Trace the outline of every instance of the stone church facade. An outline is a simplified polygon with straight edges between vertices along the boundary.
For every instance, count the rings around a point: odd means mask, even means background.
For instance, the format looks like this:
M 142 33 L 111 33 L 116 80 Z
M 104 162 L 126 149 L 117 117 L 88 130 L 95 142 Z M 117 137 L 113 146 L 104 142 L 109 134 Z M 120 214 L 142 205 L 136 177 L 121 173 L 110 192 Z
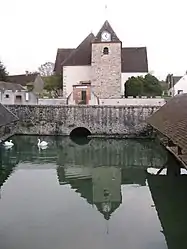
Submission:
M 124 83 L 132 76 L 145 75 L 148 71 L 147 51 L 145 47 L 139 47 L 123 48 L 121 42 L 107 20 L 103 25 L 95 37 L 93 33 L 89 34 L 77 48 L 67 49 L 58 49 L 56 59 L 54 73 L 62 75 L 63 89 L 63 96 L 67 99 L 69 103 L 78 104 L 80 103 L 85 104 L 97 104 L 102 99 L 120 99 L 124 94 Z

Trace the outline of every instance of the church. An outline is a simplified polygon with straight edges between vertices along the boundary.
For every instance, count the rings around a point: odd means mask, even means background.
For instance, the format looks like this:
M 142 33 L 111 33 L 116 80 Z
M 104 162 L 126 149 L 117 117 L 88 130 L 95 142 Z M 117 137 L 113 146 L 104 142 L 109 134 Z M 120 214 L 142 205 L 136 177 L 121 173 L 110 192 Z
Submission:
M 105 21 L 103 25 L 95 37 L 93 33 L 91 33 L 79 44 L 77 48 L 65 49 L 67 48 L 59 48 L 57 52 L 54 70 L 54 73 L 62 76 L 63 88 L 63 95 L 67 100 L 68 104 L 98 104 L 103 99 L 118 99 L 123 98 L 125 89 L 124 90 L 124 85 L 128 78 L 134 76 L 144 75 L 148 73 L 148 66 L 147 51 L 146 47 L 123 47 L 122 43 L 108 21 Z

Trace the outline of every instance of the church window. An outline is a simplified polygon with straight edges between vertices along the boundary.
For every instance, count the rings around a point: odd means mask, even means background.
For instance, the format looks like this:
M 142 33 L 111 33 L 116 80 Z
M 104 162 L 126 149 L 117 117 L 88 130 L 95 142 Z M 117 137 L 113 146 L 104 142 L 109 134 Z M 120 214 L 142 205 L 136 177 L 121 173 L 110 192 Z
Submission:
M 103 52 L 104 56 L 105 55 L 109 54 L 109 50 L 108 47 L 104 47 Z

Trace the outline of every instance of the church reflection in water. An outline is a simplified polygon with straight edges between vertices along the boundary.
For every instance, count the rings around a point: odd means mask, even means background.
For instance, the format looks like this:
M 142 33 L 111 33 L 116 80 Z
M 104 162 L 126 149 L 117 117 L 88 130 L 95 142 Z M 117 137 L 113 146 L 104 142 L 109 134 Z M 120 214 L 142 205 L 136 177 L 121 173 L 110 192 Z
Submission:
M 97 206 L 98 211 L 102 213 L 105 219 L 108 220 L 113 212 L 119 207 L 122 201 L 121 191 L 122 177 L 120 168 L 114 167 L 103 167 L 89 168 L 91 169 L 86 168 L 82 168 L 77 169 L 73 168 L 68 168 L 64 169 L 63 167 L 58 167 L 57 172 L 58 172 L 59 182 L 61 184 L 70 184 L 72 188 L 77 192 L 80 193 L 81 197 L 85 198 L 89 204 Z
M 121 185 L 135 184 L 141 187 L 149 187 L 155 207 L 159 217 L 167 243 L 169 249 L 187 248 L 187 238 L 186 234 L 187 218 L 186 214 L 187 196 L 187 175 L 180 175 L 176 177 L 169 175 L 154 175 L 146 172 L 146 168 L 159 169 L 164 165 L 177 164 L 175 160 L 171 158 L 165 150 L 153 141 L 129 140 L 99 140 L 92 140 L 88 143 L 76 144 L 68 138 L 64 140 L 45 138 L 50 140 L 51 147 L 44 151 L 39 151 L 36 145 L 37 137 L 16 137 L 15 145 L 12 151 L 6 151 L 1 148 L 0 161 L 0 185 L 1 187 L 15 168 L 22 169 L 52 169 L 56 170 L 59 184 L 64 185 L 69 184 L 74 192 L 75 191 L 91 205 L 92 205 L 103 215 L 104 219 L 109 220 L 122 202 Z

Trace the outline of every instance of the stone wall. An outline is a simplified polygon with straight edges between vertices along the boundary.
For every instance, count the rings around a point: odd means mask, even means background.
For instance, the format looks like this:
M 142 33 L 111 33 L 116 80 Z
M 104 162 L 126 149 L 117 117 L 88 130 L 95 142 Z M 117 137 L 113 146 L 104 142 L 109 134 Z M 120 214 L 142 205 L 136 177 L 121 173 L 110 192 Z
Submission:
M 38 99 L 38 104 L 41 105 L 66 105 L 67 100 L 65 99 L 67 98 L 42 98 Z
M 29 105 L 25 106 L 21 105 L 10 105 L 6 107 L 13 112 L 19 119 L 18 134 L 32 134 L 55 135 L 69 135 L 71 131 L 78 127 L 82 127 L 86 128 L 94 135 L 124 135 L 128 137 L 134 137 L 140 135 L 147 135 L 148 125 L 147 127 L 146 121 L 147 117 L 160 108 L 157 106 L 125 106 L 77 106 L 33 106 Z
M 91 78 L 94 93 L 100 98 L 120 98 L 121 94 L 121 43 L 93 43 L 92 46 L 92 80 Z M 107 54 L 103 54 L 104 47 L 108 47 L 109 53 Z
M 167 101 L 163 98 L 159 97 L 160 98 L 129 98 L 111 99 L 100 99 L 99 102 L 100 105 L 107 105 L 128 106 L 160 106 L 164 105 L 166 102 Z
M 6 125 L 0 126 L 0 140 L 3 141 L 4 141 L 8 138 L 15 134 L 17 130 L 17 123 L 16 121 L 11 123 L 10 123 Z

